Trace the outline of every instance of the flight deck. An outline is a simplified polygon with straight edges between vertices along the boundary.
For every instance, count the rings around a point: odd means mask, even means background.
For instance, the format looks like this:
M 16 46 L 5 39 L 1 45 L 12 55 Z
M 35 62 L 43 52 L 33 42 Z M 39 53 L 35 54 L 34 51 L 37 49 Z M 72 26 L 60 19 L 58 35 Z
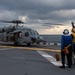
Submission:
M 18 46 L 13 46 L 13 44 L 5 44 L 1 43 L 3 44 L 0 43 L 0 75 L 64 75 L 62 74 L 66 75 L 66 74 L 70 75 L 74 75 L 75 71 L 75 67 L 74 64 L 70 70 L 67 66 L 67 64 L 65 69 L 60 69 L 59 67 L 61 64 L 61 59 L 60 61 L 56 61 L 55 56 L 56 53 L 59 53 L 60 55 L 60 45 L 31 45 L 30 47 L 24 46 L 26 45 Z

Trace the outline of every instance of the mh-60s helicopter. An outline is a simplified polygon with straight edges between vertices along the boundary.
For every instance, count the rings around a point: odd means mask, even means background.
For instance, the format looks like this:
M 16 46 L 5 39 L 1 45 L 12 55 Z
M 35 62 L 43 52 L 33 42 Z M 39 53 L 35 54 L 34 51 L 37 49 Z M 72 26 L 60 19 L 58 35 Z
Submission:
M 0 21 L 1 22 L 10 23 L 17 24 L 15 26 L 11 26 L 0 28 L 0 41 L 9 42 L 14 42 L 14 45 L 22 45 L 20 44 L 25 43 L 29 46 L 32 44 L 37 43 L 35 44 L 40 44 L 42 41 L 43 44 L 47 44 L 46 43 L 45 39 L 41 36 L 39 34 L 37 31 L 30 28 L 22 27 L 24 26 L 19 26 L 19 24 L 23 24 L 25 23 L 20 20 L 14 20 L 12 21 Z

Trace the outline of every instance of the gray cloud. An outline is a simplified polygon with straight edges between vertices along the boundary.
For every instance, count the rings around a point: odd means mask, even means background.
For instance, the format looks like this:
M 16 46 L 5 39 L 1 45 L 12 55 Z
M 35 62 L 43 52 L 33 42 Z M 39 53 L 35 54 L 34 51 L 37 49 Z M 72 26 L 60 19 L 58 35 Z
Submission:
M 54 23 L 66 23 L 72 21 L 74 21 L 75 19 L 74 20 L 75 16 L 74 17 L 75 13 L 74 15 L 75 11 L 75 4 L 74 6 L 75 1 L 73 0 L 0 0 L 0 20 L 10 20 L 19 19 L 19 17 L 27 16 L 28 19 L 25 21 L 28 23 L 42 23 L 40 22 L 45 23 L 49 22 Z M 42 25 L 40 26 L 44 26 L 45 25 Z M 47 25 L 46 26 L 50 26 L 48 25 Z

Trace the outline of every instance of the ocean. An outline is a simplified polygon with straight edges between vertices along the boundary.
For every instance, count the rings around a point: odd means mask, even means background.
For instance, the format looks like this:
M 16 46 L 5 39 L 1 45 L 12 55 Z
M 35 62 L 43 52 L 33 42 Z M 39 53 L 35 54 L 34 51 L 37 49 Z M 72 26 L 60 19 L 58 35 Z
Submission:
M 61 41 L 61 35 L 42 35 L 45 40 L 49 43 L 60 43 Z

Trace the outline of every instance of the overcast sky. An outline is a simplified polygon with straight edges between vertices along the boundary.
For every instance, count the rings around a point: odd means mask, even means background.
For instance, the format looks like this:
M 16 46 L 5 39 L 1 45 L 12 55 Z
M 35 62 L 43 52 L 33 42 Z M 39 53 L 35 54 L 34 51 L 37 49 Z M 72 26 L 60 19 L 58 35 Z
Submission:
M 35 29 L 41 34 L 62 34 L 63 30 L 66 28 L 70 30 L 71 30 L 72 26 L 71 28 L 71 21 L 74 21 L 75 23 L 75 0 L 0 0 L 0 20 L 10 21 L 14 20 L 19 19 L 25 22 L 26 24 L 24 26 L 34 29 Z M 53 25 L 48 23 L 53 23 L 64 24 L 64 26 L 60 25 Z M 1 23 L 0 22 L 0 26 L 6 25 L 7 24 Z

